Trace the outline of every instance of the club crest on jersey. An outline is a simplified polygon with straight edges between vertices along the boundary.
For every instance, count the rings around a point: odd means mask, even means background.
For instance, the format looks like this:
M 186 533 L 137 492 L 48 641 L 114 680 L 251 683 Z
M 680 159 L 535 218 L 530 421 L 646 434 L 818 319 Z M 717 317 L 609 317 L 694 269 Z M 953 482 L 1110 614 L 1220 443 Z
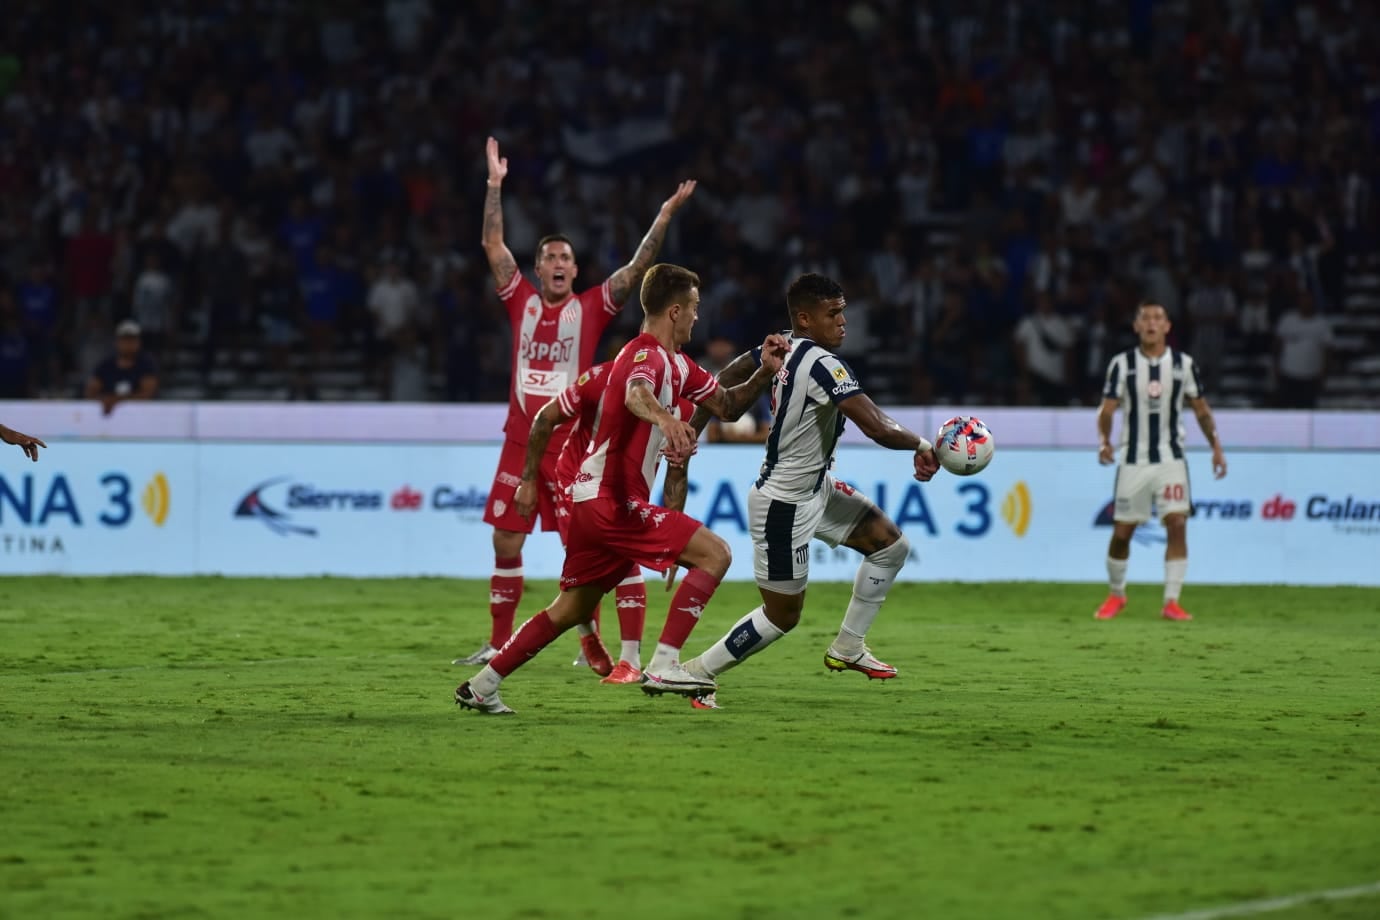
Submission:
M 645 362 L 649 358 L 649 353 L 648 349 L 641 349 L 635 353 L 633 361 L 635 363 Z

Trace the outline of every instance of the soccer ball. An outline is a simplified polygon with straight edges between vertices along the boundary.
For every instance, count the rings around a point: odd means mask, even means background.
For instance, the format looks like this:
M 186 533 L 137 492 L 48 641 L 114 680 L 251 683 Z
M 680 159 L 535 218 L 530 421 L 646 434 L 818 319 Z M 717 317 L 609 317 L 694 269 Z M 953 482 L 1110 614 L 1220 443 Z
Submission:
M 992 434 L 981 420 L 975 417 L 958 416 L 948 420 L 940 427 L 934 446 L 934 450 L 941 466 L 950 473 L 961 476 L 973 475 L 983 470 L 990 462 L 994 453 L 994 440 Z

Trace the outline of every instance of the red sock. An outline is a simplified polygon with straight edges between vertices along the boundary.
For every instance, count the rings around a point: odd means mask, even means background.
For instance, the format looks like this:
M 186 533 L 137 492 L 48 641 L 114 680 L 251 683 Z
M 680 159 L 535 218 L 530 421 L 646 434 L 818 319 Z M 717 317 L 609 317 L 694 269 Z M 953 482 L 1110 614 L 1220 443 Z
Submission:
M 496 557 L 495 570 L 490 582 L 490 614 L 492 619 L 490 645 L 495 648 L 501 648 L 511 638 L 515 616 L 522 596 L 524 584 L 521 554 L 510 558 Z
M 647 595 L 645 583 L 642 579 L 639 568 L 630 573 L 629 578 L 616 586 L 616 607 L 620 628 L 620 640 L 625 641 L 641 641 L 645 625 Z
M 720 583 L 720 579 L 699 569 L 692 569 L 684 577 L 673 598 L 659 642 L 676 649 L 683 648 L 707 604 Z
M 537 654 L 558 637 L 560 633 L 553 624 L 547 612 L 544 610 L 524 623 L 489 664 L 501 677 L 506 677 Z

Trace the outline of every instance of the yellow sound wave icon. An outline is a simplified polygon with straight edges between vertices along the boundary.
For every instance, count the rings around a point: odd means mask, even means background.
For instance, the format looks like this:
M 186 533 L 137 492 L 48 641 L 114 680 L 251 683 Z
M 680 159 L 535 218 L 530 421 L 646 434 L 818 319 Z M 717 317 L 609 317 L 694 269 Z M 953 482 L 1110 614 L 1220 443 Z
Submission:
M 167 479 L 162 472 L 157 472 L 144 488 L 142 495 L 142 507 L 156 526 L 162 526 L 167 518 L 170 506 L 170 491 Z
M 1001 512 L 1003 518 L 1017 536 L 1024 536 L 1028 529 L 1031 515 L 1031 500 L 1029 490 L 1024 481 L 1018 481 L 1006 495 L 1003 501 Z

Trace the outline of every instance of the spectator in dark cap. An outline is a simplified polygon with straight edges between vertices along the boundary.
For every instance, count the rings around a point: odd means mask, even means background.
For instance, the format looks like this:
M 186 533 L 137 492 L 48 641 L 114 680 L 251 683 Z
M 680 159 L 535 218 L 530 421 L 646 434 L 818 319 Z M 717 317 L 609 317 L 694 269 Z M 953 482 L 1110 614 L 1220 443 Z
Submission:
M 119 403 L 129 400 L 149 400 L 157 396 L 158 378 L 154 360 L 142 350 L 140 326 L 134 320 L 126 319 L 116 327 L 114 354 L 97 365 L 85 383 L 85 397 L 100 400 L 104 415 L 109 415 Z

